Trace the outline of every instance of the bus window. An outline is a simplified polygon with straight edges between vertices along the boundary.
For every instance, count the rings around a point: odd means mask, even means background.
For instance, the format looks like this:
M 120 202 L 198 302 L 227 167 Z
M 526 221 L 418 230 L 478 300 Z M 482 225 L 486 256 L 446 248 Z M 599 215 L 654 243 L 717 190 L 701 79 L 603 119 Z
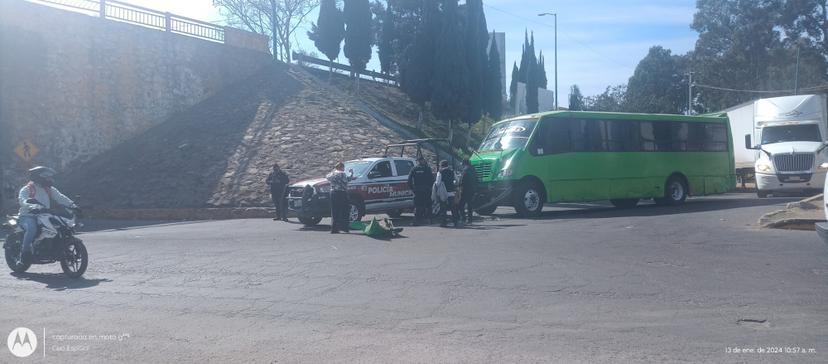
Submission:
M 640 122 L 641 151 L 656 151 L 655 135 L 654 131 L 653 122 Z
M 570 151 L 570 134 L 569 130 L 570 120 L 566 119 L 546 118 L 539 125 L 536 134 L 534 145 L 531 151 L 534 155 L 544 155 L 565 153 Z
M 595 120 L 573 119 L 570 124 L 570 130 L 571 150 L 575 152 L 598 152 L 607 150 L 605 133 L 606 127 L 605 121 Z
M 653 129 L 655 138 L 656 150 L 666 152 L 673 151 L 672 146 L 672 138 L 671 131 L 673 123 L 663 122 L 657 122 L 653 124 Z
M 705 143 L 704 150 L 710 152 L 720 152 L 728 150 L 728 139 L 727 130 L 723 124 L 706 123 L 705 126 Z
M 688 140 L 689 128 L 687 124 L 688 123 L 680 122 L 678 123 L 672 123 L 672 131 L 671 135 L 672 143 L 672 151 L 688 151 Z
M 638 151 L 638 130 L 632 130 L 634 126 L 638 126 L 636 122 L 624 120 L 607 120 L 607 143 L 606 143 L 608 151 L 618 152 L 629 151 Z
M 705 139 L 705 124 L 699 123 L 688 123 L 687 151 L 691 151 L 696 152 L 704 151 Z

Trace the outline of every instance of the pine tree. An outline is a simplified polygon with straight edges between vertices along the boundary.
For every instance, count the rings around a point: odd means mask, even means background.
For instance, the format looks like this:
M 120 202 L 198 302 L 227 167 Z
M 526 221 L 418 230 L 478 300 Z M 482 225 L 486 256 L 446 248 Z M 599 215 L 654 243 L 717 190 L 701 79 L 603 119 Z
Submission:
M 529 69 L 527 51 L 529 45 L 528 28 L 525 32 L 525 41 L 523 45 L 522 50 L 521 59 L 519 69 L 519 82 L 526 83 L 527 77 L 527 72 Z
M 336 7 L 336 0 L 321 0 L 320 5 L 319 16 L 316 24 L 312 24 L 312 29 L 308 33 L 309 39 L 313 41 L 316 48 L 321 52 L 332 62 L 337 58 L 340 52 L 340 46 L 345 34 L 342 12 Z M 332 66 L 329 71 L 332 73 Z
M 439 118 L 449 121 L 449 133 L 452 134 L 451 122 L 461 119 L 466 116 L 466 103 L 465 96 L 469 85 L 467 69 L 465 64 L 463 36 L 458 8 L 457 0 L 441 0 L 441 23 L 440 32 L 437 38 L 434 55 L 435 59 L 434 66 L 434 73 L 432 79 L 432 91 L 431 103 L 434 114 Z
M 501 118 L 503 113 L 502 85 L 501 81 L 500 56 L 494 30 L 491 35 L 491 43 L 488 52 L 488 61 L 486 74 L 485 95 L 485 109 L 490 117 L 497 120 Z
M 423 8 L 417 9 L 419 22 L 413 30 L 413 41 L 405 47 L 398 64 L 400 76 L 400 87 L 419 107 L 417 129 L 421 130 L 423 111 L 427 102 L 431 100 L 433 90 L 432 85 L 432 79 L 435 61 L 435 44 L 438 31 L 440 27 L 439 14 L 436 3 L 432 1 L 422 2 Z M 398 37 L 409 36 L 406 32 L 398 32 Z M 412 8 L 406 8 L 409 14 L 413 15 Z M 396 43 L 402 43 L 406 39 L 399 38 Z M 395 25 L 404 24 L 408 27 L 410 23 L 399 23 Z M 399 10 L 392 7 L 393 12 Z
M 469 124 L 469 130 L 472 124 L 479 121 L 483 112 L 485 101 L 484 83 L 486 78 L 488 33 L 482 0 L 467 0 L 465 7 L 464 38 L 466 69 L 468 73 L 468 86 L 466 90 L 466 114 L 462 119 Z
M 513 69 L 511 75 L 511 79 L 509 91 L 510 99 L 510 105 L 512 113 L 517 113 L 517 91 L 520 73 L 516 61 L 513 65 Z
M 371 24 L 372 18 L 369 1 L 367 0 L 345 0 L 343 12 L 346 26 L 345 37 L 344 53 L 357 77 L 359 80 L 359 75 L 364 69 L 371 57 L 372 51 L 371 47 L 372 39 Z
M 530 44 L 526 48 L 526 52 L 525 57 L 527 57 L 527 61 L 526 63 L 528 68 L 526 72 L 526 101 L 527 113 L 537 113 L 539 108 L 538 101 L 538 63 L 535 54 L 534 41 L 534 37 L 532 33 Z
M 378 54 L 380 62 L 381 71 L 386 74 L 392 74 L 396 71 L 394 62 L 395 56 L 393 44 L 393 40 L 396 38 L 393 13 L 392 7 L 394 4 L 393 0 L 389 0 L 381 19 L 381 30 L 378 42 Z

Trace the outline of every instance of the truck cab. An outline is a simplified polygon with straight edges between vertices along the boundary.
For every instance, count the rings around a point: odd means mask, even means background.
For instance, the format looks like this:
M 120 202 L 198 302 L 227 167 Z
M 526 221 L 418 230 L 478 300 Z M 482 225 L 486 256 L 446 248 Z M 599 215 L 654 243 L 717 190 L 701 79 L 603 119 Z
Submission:
M 755 168 L 757 195 L 761 198 L 777 193 L 816 192 L 822 190 L 825 180 L 828 158 L 826 151 L 828 144 L 828 126 L 825 95 L 798 95 L 757 100 L 754 105 L 754 128 L 755 144 L 750 134 L 745 135 L 745 146 L 757 153 Z

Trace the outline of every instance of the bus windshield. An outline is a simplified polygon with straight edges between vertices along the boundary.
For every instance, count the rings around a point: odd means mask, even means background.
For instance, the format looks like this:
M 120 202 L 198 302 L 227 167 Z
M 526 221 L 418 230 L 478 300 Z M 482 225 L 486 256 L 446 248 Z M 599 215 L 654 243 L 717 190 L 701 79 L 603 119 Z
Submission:
M 817 124 L 808 124 L 804 125 L 789 125 L 768 127 L 762 128 L 762 145 L 777 143 L 802 141 L 819 142 L 821 141 L 819 128 Z
M 497 124 L 492 128 L 478 149 L 481 152 L 486 151 L 512 149 L 524 147 L 527 143 L 529 138 L 537 123 L 538 118 L 526 118 L 524 119 L 518 119 Z

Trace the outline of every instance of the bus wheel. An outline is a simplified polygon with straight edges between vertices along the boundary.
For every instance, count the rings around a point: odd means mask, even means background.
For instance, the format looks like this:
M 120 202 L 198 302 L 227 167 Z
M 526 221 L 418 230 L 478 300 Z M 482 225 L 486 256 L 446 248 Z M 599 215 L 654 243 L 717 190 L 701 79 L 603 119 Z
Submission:
M 688 194 L 688 189 L 686 184 L 682 178 L 678 176 L 671 176 L 665 185 L 664 197 L 655 199 L 656 204 L 661 205 L 675 206 L 684 203 Z
M 493 214 L 497 207 L 496 205 L 492 205 L 485 208 L 476 210 L 480 215 L 489 215 Z
M 513 205 L 513 206 L 520 217 L 535 217 L 540 216 L 545 202 L 545 196 L 543 188 L 539 183 L 530 180 L 521 182 L 515 191 Z
M 638 199 L 632 198 L 634 199 L 611 199 L 610 201 L 616 208 L 623 209 L 628 209 L 636 207 L 639 201 L 639 199 Z

